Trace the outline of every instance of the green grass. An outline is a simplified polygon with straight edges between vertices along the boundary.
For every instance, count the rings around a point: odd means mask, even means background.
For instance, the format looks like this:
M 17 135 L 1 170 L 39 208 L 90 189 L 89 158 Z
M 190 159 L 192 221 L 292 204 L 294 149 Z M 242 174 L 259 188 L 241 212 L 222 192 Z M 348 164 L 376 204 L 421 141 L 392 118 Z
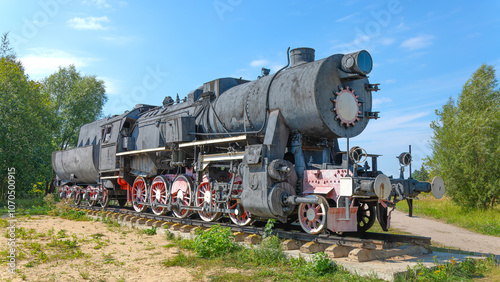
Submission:
M 491 235 L 500 237 L 500 207 L 488 210 L 468 209 L 464 209 L 458 206 L 449 198 L 445 197 L 441 199 L 436 199 L 431 195 L 421 195 L 419 200 L 413 200 L 414 211 L 413 214 L 419 216 L 429 217 L 441 220 L 447 223 L 462 227 L 475 232 L 487 235 Z M 397 209 L 408 212 L 408 206 L 406 201 L 402 201 L 397 204 Z
M 38 233 L 33 229 L 26 229 L 22 227 L 16 229 L 16 239 L 21 240 L 16 243 L 22 246 L 19 250 L 18 259 L 24 259 L 29 252 L 30 261 L 24 266 L 29 267 L 33 267 L 36 265 L 54 261 L 59 261 L 67 259 L 74 259 L 86 256 L 80 249 L 76 235 L 72 235 L 70 239 L 66 231 L 61 230 L 58 234 L 47 235 L 44 233 Z M 49 240 L 42 242 L 33 241 L 41 237 L 45 237 Z
M 240 248 L 240 246 L 234 242 L 234 236 L 229 228 L 223 228 L 219 225 L 214 225 L 208 230 L 198 230 L 197 234 L 198 236 L 194 239 L 195 245 L 195 250 L 198 256 L 206 258 L 215 257 L 219 257 L 226 253 L 234 252 Z
M 248 248 L 240 247 L 229 248 L 225 246 L 232 237 L 225 229 L 216 227 L 212 230 L 207 230 L 200 232 L 205 237 L 196 241 L 171 238 L 171 243 L 165 246 L 166 249 L 176 246 L 183 250 L 176 256 L 163 261 L 163 267 L 187 267 L 193 269 L 191 272 L 197 280 L 207 279 L 211 281 L 355 281 L 382 281 L 372 277 L 362 277 L 349 273 L 341 266 L 332 261 L 323 253 L 317 253 L 309 263 L 302 258 L 287 258 L 282 251 L 279 238 L 271 236 L 263 240 L 261 245 Z M 500 270 L 492 257 L 485 260 L 475 260 L 469 259 L 460 265 L 454 260 L 445 264 L 441 264 L 429 270 L 420 264 L 400 276 L 398 281 L 470 281 L 477 278 L 498 278 Z M 211 255 L 205 255 L 206 249 L 210 249 Z M 204 276 L 209 270 L 211 274 L 207 277 Z M 201 244 L 208 245 L 200 249 Z M 218 265 L 216 269 L 212 269 L 214 265 Z M 229 273 L 226 269 L 232 269 Z
M 196 254 L 188 254 L 181 252 L 176 256 L 163 261 L 164 267 L 186 267 L 193 268 L 196 277 L 202 280 L 204 275 L 210 270 L 213 274 L 209 275 L 208 279 L 212 281 L 260 281 L 264 280 L 305 281 L 377 281 L 376 279 L 364 278 L 349 273 L 333 262 L 328 259 L 324 253 L 316 254 L 312 262 L 307 262 L 303 259 L 290 259 L 285 256 L 282 250 L 279 238 L 275 236 L 271 236 L 264 239 L 261 245 L 249 248 L 245 248 L 234 243 L 232 234 L 229 229 L 215 226 L 209 230 L 201 231 L 195 241 L 176 238 L 172 240 L 173 244 L 189 253 L 195 252 Z M 235 268 L 241 271 L 237 273 L 233 271 L 229 274 L 224 271 L 225 268 Z M 214 264 L 218 266 L 217 271 L 213 271 Z M 167 248 L 173 247 L 170 243 Z
M 152 226 L 152 227 L 148 229 L 144 229 L 140 230 L 140 232 L 141 234 L 145 234 L 150 236 L 158 234 L 157 233 L 157 228 L 156 226 Z
M 63 218 L 71 220 L 80 221 L 89 221 L 93 220 L 86 216 L 86 214 L 84 211 L 68 210 L 69 211 L 64 211 L 60 213 L 60 216 Z
M 52 208 L 51 206 L 46 204 L 43 197 L 35 197 L 31 198 L 16 198 L 14 201 L 16 206 L 15 210 L 17 214 L 24 215 L 46 215 Z M 7 208 L 8 202 L 5 200 L 0 201 L 0 215 L 8 214 L 8 210 Z
M 499 270 L 496 262 L 493 257 L 489 257 L 489 258 L 482 260 L 467 259 L 460 263 L 453 259 L 449 263 L 441 264 L 433 268 L 428 268 L 419 263 L 418 265 L 413 268 L 409 268 L 407 272 L 397 277 L 394 281 L 469 281 L 476 279 L 486 278 L 486 274 L 493 274 Z M 490 275 L 488 278 L 492 278 Z

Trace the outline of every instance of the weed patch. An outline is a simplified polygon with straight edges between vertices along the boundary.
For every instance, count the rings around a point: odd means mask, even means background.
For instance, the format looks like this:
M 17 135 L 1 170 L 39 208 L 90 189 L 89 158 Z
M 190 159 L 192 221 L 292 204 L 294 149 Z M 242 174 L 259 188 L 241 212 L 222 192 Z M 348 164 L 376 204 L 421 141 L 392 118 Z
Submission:
M 427 268 L 420 263 L 413 268 L 409 268 L 407 272 L 397 277 L 396 281 L 460 281 L 471 280 L 474 278 L 483 278 L 485 274 L 497 268 L 497 263 L 492 256 L 484 260 L 479 260 L 467 259 L 460 263 L 453 259 L 449 263 L 441 264 L 434 268 Z
M 153 226 L 149 229 L 143 229 L 142 228 L 141 233 L 152 236 L 152 235 L 156 235 L 157 233 L 157 227 L 155 226 Z
M 181 252 L 174 257 L 163 261 L 163 265 L 167 267 L 173 267 L 177 266 L 182 267 L 194 267 L 198 265 L 196 257 L 188 256 L 187 256 Z
M 92 220 L 88 217 L 87 217 L 85 212 L 84 211 L 69 210 L 61 212 L 60 216 L 65 219 L 73 220 L 78 221 L 88 221 Z
M 234 236 L 229 228 L 224 228 L 219 225 L 214 225 L 208 230 L 202 230 L 197 232 L 197 236 L 194 242 L 194 248 L 196 252 L 199 257 L 207 258 L 214 257 L 219 257 L 225 254 L 233 252 L 241 247 L 234 242 Z

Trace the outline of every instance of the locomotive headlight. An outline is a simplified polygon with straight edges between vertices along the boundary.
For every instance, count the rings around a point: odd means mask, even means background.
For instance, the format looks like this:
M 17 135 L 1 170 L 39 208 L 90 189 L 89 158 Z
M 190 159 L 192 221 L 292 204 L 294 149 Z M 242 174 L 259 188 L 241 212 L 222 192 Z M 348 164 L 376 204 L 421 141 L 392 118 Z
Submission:
M 373 66 L 373 62 L 370 54 L 364 50 L 344 55 L 341 61 L 341 69 L 346 72 L 351 73 L 356 73 L 362 75 L 367 75 L 371 71 Z

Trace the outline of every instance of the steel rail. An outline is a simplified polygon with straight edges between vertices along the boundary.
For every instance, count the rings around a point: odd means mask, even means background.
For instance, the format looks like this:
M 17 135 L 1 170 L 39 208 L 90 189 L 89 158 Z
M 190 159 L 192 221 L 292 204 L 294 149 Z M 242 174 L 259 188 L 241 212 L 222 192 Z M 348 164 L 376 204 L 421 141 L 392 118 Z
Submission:
M 286 231 L 280 228 L 275 228 L 271 234 L 276 235 L 281 238 L 303 241 L 310 241 L 323 244 L 351 246 L 361 246 L 367 244 L 398 243 L 409 243 L 421 245 L 431 245 L 431 237 L 382 233 L 366 232 L 361 234 L 353 233 L 344 233 L 343 235 L 329 234 L 323 234 L 315 235 L 304 233 L 299 230 Z M 218 221 L 212 222 L 207 222 L 199 219 L 183 218 L 179 218 L 165 215 L 161 216 L 149 213 L 139 213 L 131 208 L 123 208 L 112 206 L 104 208 L 97 206 L 81 206 L 71 205 L 71 207 L 86 210 L 106 212 L 112 212 L 149 219 L 169 222 L 198 227 L 209 228 L 214 225 L 219 225 L 223 227 L 229 227 L 232 231 L 260 235 L 265 234 L 264 227 L 250 226 L 238 226 L 231 222 L 222 222 Z

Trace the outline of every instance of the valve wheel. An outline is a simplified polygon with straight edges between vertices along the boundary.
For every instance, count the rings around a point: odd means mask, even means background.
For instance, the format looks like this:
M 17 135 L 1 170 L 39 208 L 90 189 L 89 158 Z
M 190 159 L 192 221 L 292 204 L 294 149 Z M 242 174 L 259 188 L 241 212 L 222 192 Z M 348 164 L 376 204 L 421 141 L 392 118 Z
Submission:
M 138 212 L 142 212 L 146 210 L 147 206 L 143 204 L 139 204 L 138 202 L 146 203 L 147 199 L 146 195 L 147 193 L 147 185 L 145 179 L 142 177 L 137 177 L 133 184 L 132 191 L 132 201 L 134 210 Z
M 190 206 L 193 204 L 192 197 L 192 189 L 193 185 L 191 180 L 189 176 L 185 175 L 178 175 L 172 184 L 171 193 L 171 198 L 172 204 L 176 204 L 184 206 Z M 176 217 L 181 218 L 186 218 L 191 214 L 191 210 L 180 208 L 174 208 L 173 213 Z
M 319 200 L 319 204 L 305 204 L 303 203 L 299 205 L 298 218 L 299 216 L 299 222 L 302 228 L 306 233 L 311 234 L 318 234 L 323 232 L 327 224 L 326 218 L 329 207 L 328 203 L 324 197 L 317 195 L 306 197 L 317 197 Z
M 368 155 L 365 149 L 362 148 L 357 146 L 355 146 L 351 148 L 349 152 L 349 155 L 352 161 L 357 164 L 364 162 L 367 159 Z
M 256 220 L 251 217 L 250 213 L 248 213 L 237 199 L 230 199 L 229 203 L 227 205 L 229 209 L 233 209 L 237 211 L 237 213 L 229 213 L 229 216 L 232 222 L 239 226 L 245 226 L 250 225 Z M 238 195 L 242 193 L 242 189 L 240 188 L 238 189 L 233 189 L 232 194 L 233 195 Z M 241 184 L 241 181 L 235 181 L 234 184 Z
M 215 202 L 216 198 L 216 195 L 211 187 L 210 182 L 202 182 L 199 186 L 196 192 L 196 197 L 195 201 L 197 207 L 203 207 L 204 205 L 208 205 L 213 209 L 218 208 L 218 204 Z M 212 213 L 208 213 L 201 211 L 197 211 L 201 219 L 208 222 L 215 221 L 221 217 L 222 213 L 220 212 Z
M 157 176 L 153 181 L 151 188 L 150 199 L 150 203 L 155 204 L 167 205 L 170 199 L 169 194 L 169 183 L 167 179 L 163 176 Z M 158 207 L 152 204 L 151 208 L 154 214 L 159 215 L 163 215 L 167 213 L 167 208 L 163 207 Z

